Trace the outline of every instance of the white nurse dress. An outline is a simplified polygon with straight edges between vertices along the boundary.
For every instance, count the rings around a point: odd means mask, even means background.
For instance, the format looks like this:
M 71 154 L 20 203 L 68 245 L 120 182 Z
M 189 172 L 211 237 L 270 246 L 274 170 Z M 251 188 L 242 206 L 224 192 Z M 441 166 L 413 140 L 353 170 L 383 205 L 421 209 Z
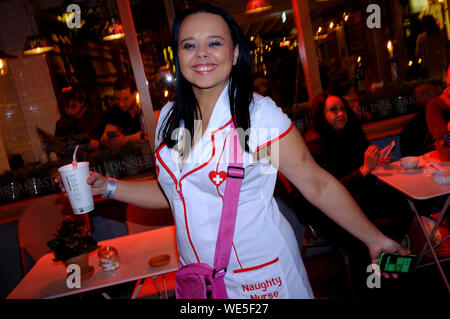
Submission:
M 292 228 L 280 212 L 273 195 L 277 174 L 276 170 L 266 161 L 262 160 L 255 162 L 252 155 L 245 153 L 244 167 L 245 176 L 242 184 L 230 259 L 226 274 L 224 278 L 229 298 L 269 299 L 274 298 L 314 298 Z M 213 267 L 215 249 L 226 179 L 230 125 L 231 119 L 227 86 L 220 96 L 211 115 L 206 131 L 190 152 L 181 170 L 177 162 L 178 152 L 161 144 L 159 132 L 173 104 L 168 104 L 162 108 L 156 131 L 156 166 L 159 182 L 168 199 L 174 216 L 181 265 L 198 262 L 206 263 Z M 250 107 L 251 130 L 249 134 L 249 144 L 251 153 L 285 136 L 293 127 L 292 122 L 270 98 L 254 94 L 254 102 Z

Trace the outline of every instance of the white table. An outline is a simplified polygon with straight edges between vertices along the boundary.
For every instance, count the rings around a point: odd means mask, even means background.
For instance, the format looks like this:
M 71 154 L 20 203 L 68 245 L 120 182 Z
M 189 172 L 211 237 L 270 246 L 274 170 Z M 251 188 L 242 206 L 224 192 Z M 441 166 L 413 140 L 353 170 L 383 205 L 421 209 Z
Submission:
M 40 258 L 37 262 L 10 294 L 6 299 L 45 299 L 56 298 L 71 295 L 137 280 L 172 272 L 178 270 L 178 256 L 177 252 L 174 225 L 99 242 L 99 245 L 107 245 L 115 247 L 119 251 L 120 261 L 120 268 L 111 272 L 104 272 L 98 262 L 97 250 L 89 254 L 89 264 L 94 267 L 94 274 L 89 278 L 81 281 L 81 288 L 68 288 L 66 282 L 66 266 L 61 262 L 54 262 L 52 253 L 47 254 Z M 162 254 L 169 254 L 171 258 L 167 265 L 157 268 L 153 268 L 148 265 L 149 258 Z
M 450 201 L 450 184 L 444 185 L 435 183 L 431 175 L 436 169 L 450 169 L 450 166 L 435 164 L 430 165 L 422 156 L 419 162 L 419 169 L 412 171 L 408 171 L 402 170 L 399 166 L 399 162 L 394 162 L 385 167 L 378 167 L 372 173 L 381 181 L 408 196 L 408 202 L 417 219 L 419 225 L 426 239 L 426 244 L 419 256 L 419 261 L 425 254 L 426 246 L 428 246 L 431 252 L 436 265 L 449 292 L 450 292 L 449 283 L 434 249 L 439 243 L 433 247 L 430 239 L 434 234 L 447 212 Z M 437 197 L 447 195 L 445 203 L 441 211 L 435 226 L 429 237 L 426 231 L 412 199 L 419 200 L 423 200 Z

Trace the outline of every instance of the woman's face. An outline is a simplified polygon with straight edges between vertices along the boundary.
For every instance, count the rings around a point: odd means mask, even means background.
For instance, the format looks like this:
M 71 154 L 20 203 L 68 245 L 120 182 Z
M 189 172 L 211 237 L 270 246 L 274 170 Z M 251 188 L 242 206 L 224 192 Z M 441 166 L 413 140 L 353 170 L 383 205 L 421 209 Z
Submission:
M 334 130 L 339 131 L 343 129 L 347 123 L 348 115 L 345 109 L 344 103 L 339 97 L 335 96 L 329 96 L 325 102 L 324 115 L 327 122 L 332 126 Z
M 180 70 L 184 77 L 192 84 L 194 92 L 201 90 L 206 90 L 217 89 L 221 91 L 227 85 L 231 72 L 232 66 L 236 64 L 238 56 L 238 45 L 234 46 L 228 26 L 221 16 L 208 13 L 196 13 L 185 18 L 180 27 L 178 40 L 178 57 Z
M 64 106 L 64 111 L 69 117 L 77 119 L 81 117 L 84 113 L 84 108 L 82 104 L 78 101 L 72 100 L 70 100 L 68 104 Z

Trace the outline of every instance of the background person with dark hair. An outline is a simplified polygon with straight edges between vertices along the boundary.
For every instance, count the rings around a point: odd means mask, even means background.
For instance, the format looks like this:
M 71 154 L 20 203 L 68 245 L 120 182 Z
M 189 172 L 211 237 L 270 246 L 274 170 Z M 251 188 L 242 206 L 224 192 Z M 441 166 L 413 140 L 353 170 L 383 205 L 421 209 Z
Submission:
M 115 105 L 109 110 L 106 119 L 106 126 L 101 138 L 102 145 L 120 146 L 128 142 L 142 142 L 143 140 L 140 121 L 141 111 L 136 99 L 137 89 L 134 81 L 131 77 L 125 76 L 117 79 L 113 85 L 115 101 Z
M 450 147 L 448 144 L 448 137 L 445 136 L 450 132 L 450 64 L 448 64 L 446 71 L 446 88 L 442 93 L 442 94 L 428 101 L 426 108 L 426 121 L 428 129 L 433 138 L 434 144 L 439 156 L 442 161 L 450 161 Z
M 305 141 L 311 154 L 316 162 L 341 182 L 347 189 L 367 217 L 387 236 L 400 243 L 411 226 L 413 215 L 408 206 L 407 201 L 394 191 L 378 183 L 375 177 L 371 173 L 377 165 L 387 165 L 391 160 L 391 155 L 381 159 L 378 146 L 369 144 L 360 123 L 343 97 L 327 93 L 322 93 L 315 98 L 312 104 L 312 110 L 311 123 L 305 135 Z M 356 274 L 355 278 L 362 278 L 370 261 L 369 255 L 362 243 L 322 212 L 300 199 L 299 205 L 303 206 L 302 217 L 318 231 L 321 236 L 332 244 L 350 253 L 354 261 L 352 265 Z M 354 288 L 361 289 L 365 287 L 365 278 Z
M 416 44 L 416 58 L 422 60 L 421 63 L 423 76 L 428 79 L 434 79 L 442 81 L 445 77 L 446 55 L 447 52 L 446 47 L 446 38 L 445 31 L 440 29 L 435 19 L 432 15 L 425 15 L 421 18 L 421 22 L 424 31 L 417 37 Z
M 95 109 L 88 105 L 86 92 L 79 87 L 73 87 L 61 94 L 60 102 L 58 106 L 61 117 L 56 123 L 55 136 L 60 137 L 72 135 L 88 134 L 90 141 L 89 148 L 94 149 L 99 148 L 99 141 L 105 127 L 105 121 L 103 117 L 103 113 L 99 110 Z

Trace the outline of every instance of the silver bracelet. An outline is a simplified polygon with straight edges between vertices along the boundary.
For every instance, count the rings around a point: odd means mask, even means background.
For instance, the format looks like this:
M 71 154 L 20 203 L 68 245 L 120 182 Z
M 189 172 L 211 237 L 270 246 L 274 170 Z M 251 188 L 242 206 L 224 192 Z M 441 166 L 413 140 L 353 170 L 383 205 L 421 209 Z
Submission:
M 112 178 L 108 178 L 108 181 L 105 193 L 103 196 L 103 197 L 107 198 L 112 199 L 116 190 L 117 183 L 117 179 Z

